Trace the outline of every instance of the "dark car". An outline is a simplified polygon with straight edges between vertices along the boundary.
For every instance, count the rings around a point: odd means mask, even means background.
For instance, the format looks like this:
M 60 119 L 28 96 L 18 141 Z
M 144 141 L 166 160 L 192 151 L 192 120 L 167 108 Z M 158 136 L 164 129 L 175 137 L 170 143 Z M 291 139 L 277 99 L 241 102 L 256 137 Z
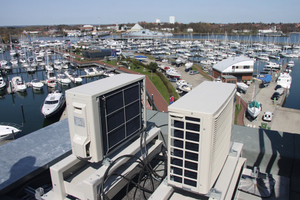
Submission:
M 278 100 L 280 96 L 280 93 L 276 92 L 275 91 L 271 97 L 272 100 Z
M 282 88 L 282 86 L 280 85 L 276 85 L 276 87 L 274 89 L 276 90 L 280 88 Z

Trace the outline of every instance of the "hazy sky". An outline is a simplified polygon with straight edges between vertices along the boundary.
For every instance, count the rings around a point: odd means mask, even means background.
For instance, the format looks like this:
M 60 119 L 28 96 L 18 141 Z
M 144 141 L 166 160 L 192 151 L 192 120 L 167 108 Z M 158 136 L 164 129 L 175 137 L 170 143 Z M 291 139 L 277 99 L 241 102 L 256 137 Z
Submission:
M 136 23 L 141 21 L 154 22 L 158 19 L 162 22 L 169 22 L 169 16 L 175 16 L 175 21 L 182 23 L 198 22 L 221 23 L 263 22 L 264 23 L 291 23 L 300 22 L 300 0 L 239 0 L 150 0 L 146 1 L 142 0 L 107 0 L 105 1 L 99 0 L 7 0 L 1 0 L 0 9 L 0 26 L 29 25 L 48 25 L 71 24 L 99 24 L 99 16 L 101 24 L 130 23 Z

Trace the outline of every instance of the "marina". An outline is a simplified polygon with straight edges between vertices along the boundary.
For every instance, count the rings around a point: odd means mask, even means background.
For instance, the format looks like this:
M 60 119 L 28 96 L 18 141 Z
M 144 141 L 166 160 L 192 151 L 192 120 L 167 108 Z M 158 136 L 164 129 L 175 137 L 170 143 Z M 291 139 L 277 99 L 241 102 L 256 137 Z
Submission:
M 244 36 L 228 37 L 228 47 L 221 42 L 216 41 L 227 38 L 224 36 L 195 35 L 180 37 L 176 34 L 170 39 L 132 39 L 120 40 L 114 36 L 107 36 L 101 40 L 97 40 L 101 48 L 112 48 L 120 52 L 144 53 L 144 55 L 159 57 L 166 60 L 160 64 L 171 65 L 164 62 L 181 58 L 181 62 L 188 62 L 198 64 L 204 70 L 211 74 L 212 61 L 209 65 L 200 63 L 208 62 L 211 60 L 218 61 L 219 57 L 223 59 L 229 56 L 234 56 L 247 51 L 241 51 L 240 48 L 233 47 L 233 40 L 235 45 L 240 45 L 244 50 L 251 49 L 251 44 L 246 42 L 250 40 L 267 44 L 272 41 L 286 42 L 288 40 L 292 42 L 294 47 L 298 46 L 299 35 L 295 34 L 288 38 L 284 37 L 276 37 L 270 38 L 258 36 Z M 7 80 L 11 80 L 14 76 L 18 75 L 25 81 L 28 88 L 22 93 L 18 92 L 10 94 L 10 85 L 8 85 L 8 91 L 1 90 L 1 103 L 5 112 L 14 114 L 0 118 L 0 121 L 12 122 L 23 125 L 22 133 L 16 137 L 20 137 L 54 122 L 60 119 L 44 119 L 40 112 L 40 109 L 44 100 L 48 93 L 56 89 L 63 92 L 69 88 L 75 87 L 78 83 L 72 82 L 69 84 L 61 84 L 57 83 L 56 88 L 47 87 L 47 74 L 42 65 L 37 67 L 35 73 L 29 73 L 21 64 L 21 59 L 19 65 L 13 65 L 6 75 Z M 64 38 L 61 41 L 56 38 L 42 38 L 34 41 L 35 45 L 45 52 L 44 46 L 52 46 L 54 51 L 49 57 L 39 61 L 54 63 L 59 60 L 64 60 L 65 53 L 56 49 L 62 48 L 65 40 L 69 43 L 68 45 L 76 48 L 80 45 L 88 45 L 94 38 L 77 38 L 76 41 L 74 37 Z M 82 80 L 80 84 L 84 84 L 105 77 L 97 75 L 87 74 L 87 69 L 91 66 L 83 63 L 82 67 L 73 69 Z M 299 88 L 294 82 L 297 82 L 297 78 L 292 82 L 292 86 L 283 106 L 289 108 L 300 109 L 299 104 L 295 102 Z M 299 63 L 298 58 L 283 57 L 279 59 L 270 58 L 270 62 L 280 65 L 286 62 L 293 61 L 295 66 L 290 75 L 297 74 Z M 255 65 L 256 70 L 254 75 L 261 75 L 265 73 L 273 73 L 273 70 L 265 71 L 265 66 L 269 64 L 265 61 L 257 58 Z M 43 90 L 33 90 L 30 84 L 33 79 L 37 79 L 44 83 Z M 5 61 L 10 62 L 10 51 L 5 51 L 0 57 Z M 192 76 L 188 75 L 184 80 L 191 82 L 192 77 L 198 78 L 200 75 Z M 190 67 L 183 66 L 178 68 L 185 68 L 181 73 L 182 77 Z M 33 58 L 37 55 L 36 51 L 32 51 L 28 56 Z M 297 52 L 296 50 L 288 49 L 289 54 Z M 169 70 L 169 75 L 175 74 L 175 71 Z M 181 87 L 181 91 L 186 90 L 191 90 L 188 88 Z M 196 81 L 193 86 L 194 87 L 202 81 Z M 55 76 L 60 74 L 58 74 L 55 69 Z M 2 65 L 2 68 L 6 66 L 11 65 Z M 67 74 L 67 70 L 60 69 L 66 72 Z M 97 65 L 103 68 L 105 66 Z M 265 47 L 271 47 L 270 45 Z M 253 53 L 248 55 L 254 55 Z

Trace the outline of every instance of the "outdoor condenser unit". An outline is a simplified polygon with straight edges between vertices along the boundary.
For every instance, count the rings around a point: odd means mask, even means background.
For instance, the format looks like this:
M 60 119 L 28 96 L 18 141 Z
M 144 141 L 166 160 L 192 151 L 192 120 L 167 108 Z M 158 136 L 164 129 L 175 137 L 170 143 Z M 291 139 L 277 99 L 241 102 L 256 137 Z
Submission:
M 215 182 L 225 162 L 230 149 L 230 143 L 234 114 L 234 100 L 236 92 L 236 84 L 213 82 L 206 81 L 199 85 L 190 92 L 168 107 L 169 122 L 168 139 L 169 143 L 168 150 L 168 184 L 189 191 L 202 194 L 207 194 Z
M 102 161 L 105 156 L 119 147 L 127 140 L 140 132 L 145 126 L 145 120 L 146 112 L 143 105 L 145 105 L 145 76 L 141 75 L 124 74 L 121 74 L 109 77 L 70 89 L 66 91 L 66 97 L 68 118 L 71 141 L 72 149 L 73 154 L 80 158 L 86 159 L 90 162 L 97 162 Z

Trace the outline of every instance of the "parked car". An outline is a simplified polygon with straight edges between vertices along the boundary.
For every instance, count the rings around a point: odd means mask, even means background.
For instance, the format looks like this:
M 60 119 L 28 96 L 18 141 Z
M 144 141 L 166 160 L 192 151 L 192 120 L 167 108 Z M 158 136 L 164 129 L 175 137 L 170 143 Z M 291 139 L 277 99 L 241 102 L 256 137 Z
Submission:
M 200 71 L 190 70 L 189 73 L 191 75 L 198 74 L 199 72 Z
M 274 89 L 276 90 L 280 88 L 282 88 L 282 86 L 280 85 L 276 85 L 276 87 Z
M 280 93 L 276 92 L 275 91 L 271 97 L 271 100 L 278 100 L 280 96 Z
M 271 122 L 272 121 L 273 113 L 269 111 L 266 111 L 264 114 L 262 119 L 265 121 Z

